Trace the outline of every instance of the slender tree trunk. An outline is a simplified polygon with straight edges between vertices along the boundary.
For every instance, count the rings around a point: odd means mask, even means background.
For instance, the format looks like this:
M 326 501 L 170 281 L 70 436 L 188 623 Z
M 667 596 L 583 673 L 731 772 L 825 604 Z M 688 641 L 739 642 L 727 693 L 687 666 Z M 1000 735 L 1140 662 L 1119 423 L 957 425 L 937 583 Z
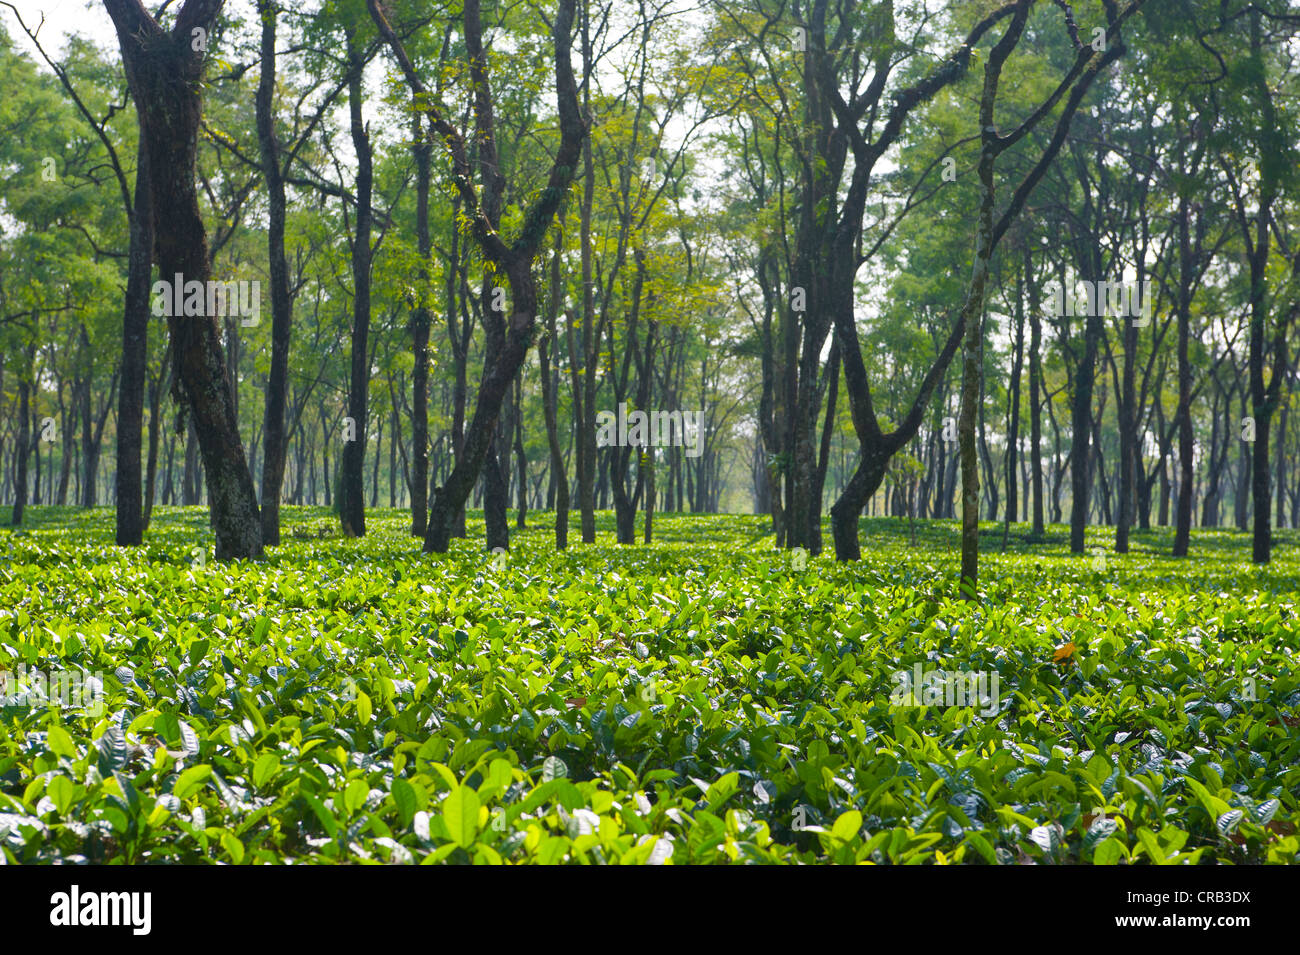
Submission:
M 116 543 L 120 546 L 139 546 L 142 542 L 145 525 L 141 484 L 141 440 L 147 356 L 147 334 L 150 311 L 150 285 L 153 237 L 153 220 L 150 198 L 148 154 L 145 139 L 141 136 L 137 151 L 137 174 L 129 227 L 128 276 L 123 315 L 122 366 L 116 441 Z
M 1136 458 L 1138 449 L 1137 420 L 1136 369 L 1138 328 L 1130 317 L 1124 320 L 1122 368 L 1122 381 L 1117 410 L 1120 444 L 1120 454 L 1115 546 L 1115 553 L 1127 553 L 1129 549 L 1129 536 L 1135 513 L 1135 486 L 1137 478 Z
M 527 471 L 528 465 L 523 438 L 523 420 L 522 375 L 515 378 L 515 405 L 514 422 L 515 460 L 518 478 L 516 526 L 519 530 L 525 530 L 528 505 Z
M 18 433 L 14 448 L 15 462 L 15 495 L 10 524 L 15 527 L 21 526 L 27 501 L 28 487 L 28 458 L 32 444 L 29 426 L 32 361 L 35 353 L 35 345 L 29 349 L 26 371 L 20 377 L 18 391 Z
M 1090 439 L 1093 428 L 1093 412 L 1092 403 L 1096 362 L 1103 325 L 1100 315 L 1090 314 L 1085 318 L 1085 333 L 1084 352 L 1075 376 L 1075 393 L 1071 411 L 1071 495 L 1071 517 L 1070 548 L 1072 553 L 1083 554 L 1089 507 L 1091 501 L 1089 476 L 1090 452 Z M 1095 282 L 1095 276 L 1088 277 Z
M 1029 282 L 1029 305 L 1031 337 L 1029 359 L 1030 387 L 1030 477 L 1032 489 L 1032 534 L 1036 540 L 1045 537 L 1042 441 L 1042 419 L 1041 320 L 1036 282 L 1030 277 Z M 1027 267 L 1027 275 L 1033 275 Z
M 372 194 L 373 188 L 372 156 L 368 131 L 362 116 L 362 77 L 365 61 L 350 35 L 348 41 L 350 129 L 357 162 L 356 191 L 357 202 L 355 231 L 352 244 L 353 316 L 351 343 L 351 372 L 347 415 L 352 419 L 352 440 L 345 440 L 342 456 L 342 485 L 339 505 L 343 533 L 350 537 L 365 536 L 364 460 L 367 442 L 368 393 L 370 375 L 368 341 L 370 318 Z
M 200 501 L 199 477 L 198 473 L 199 459 L 199 446 L 193 420 L 187 416 L 186 421 L 186 440 L 182 486 L 182 505 L 187 506 L 198 506 Z
M 149 391 L 150 412 L 148 457 L 143 515 L 143 529 L 147 531 L 150 522 L 156 494 L 156 481 L 158 466 L 159 437 L 161 430 L 161 401 L 164 383 L 167 379 L 170 368 L 170 351 L 164 353 L 162 365 L 158 378 L 150 382 Z M 170 481 L 170 456 L 169 454 L 168 475 Z
M 1017 519 L 1019 459 L 1018 448 L 1020 425 L 1020 398 L 1023 361 L 1024 331 L 1024 284 L 1028 277 L 1023 272 L 1017 289 L 1015 322 L 1016 326 L 1011 376 L 1008 387 L 1010 399 L 1006 458 L 1007 500 L 1005 519 L 1007 527 Z M 1028 268 L 1028 254 L 1024 266 Z
M 276 78 L 276 0 L 257 0 L 261 22 L 261 73 L 255 99 L 255 109 L 262 173 L 267 187 L 268 205 L 268 255 L 272 320 L 272 346 L 264 412 L 261 515 L 262 536 L 265 546 L 280 544 L 280 506 L 286 459 L 286 409 L 292 312 L 288 267 L 285 251 L 286 200 L 279 148 L 274 127 L 274 97 Z
M 413 311 L 411 323 L 413 364 L 411 513 L 412 517 L 411 534 L 422 538 L 427 524 L 429 473 L 428 401 L 429 345 L 431 318 L 427 302 L 430 293 L 428 263 L 432 248 L 429 224 L 429 196 L 431 181 L 432 145 L 425 135 L 420 117 L 416 113 L 413 149 L 416 166 L 416 216 L 417 248 L 420 258 L 416 306 Z M 452 293 L 450 305 L 454 305 L 454 265 L 450 264 Z M 448 315 L 449 322 L 455 322 L 455 311 Z
M 543 408 L 550 458 L 550 469 L 554 478 L 555 496 L 555 535 L 557 551 L 566 549 L 568 536 L 569 484 L 565 468 L 562 448 L 559 441 L 557 419 L 557 381 L 553 380 L 550 362 L 551 348 L 556 342 L 556 320 L 559 312 L 562 293 L 561 270 L 562 236 L 557 229 L 556 246 L 551 258 L 550 289 L 546 334 L 539 343 L 539 355 L 541 368 Z
M 976 421 L 982 402 L 984 292 L 994 247 L 993 228 L 994 194 L 993 171 L 995 158 L 993 112 L 1001 68 L 1023 29 L 1023 15 L 1018 14 L 1004 37 L 994 48 L 985 67 L 985 81 L 980 112 L 984 140 L 978 170 L 981 187 L 981 197 L 972 276 L 963 309 L 963 357 L 961 401 L 958 425 L 962 479 L 962 534 L 960 592 L 965 599 L 978 601 L 979 513 L 979 464 L 976 445 Z
M 835 426 L 841 370 L 841 361 L 838 344 L 833 342 L 828 360 L 826 409 L 821 436 L 817 465 L 810 497 L 816 503 L 815 514 L 810 525 L 808 549 L 810 554 L 817 555 L 823 552 L 822 526 L 822 505 L 825 480 L 829 463 L 831 445 Z
M 1231 444 L 1227 441 L 1221 442 L 1221 421 L 1222 415 L 1217 393 L 1212 396 L 1211 405 L 1211 439 L 1209 451 L 1206 457 L 1207 470 L 1206 479 L 1207 484 L 1202 506 L 1201 526 L 1208 528 L 1216 527 L 1218 523 L 1220 471 L 1218 465 L 1220 457 L 1220 444 Z
M 1250 526 L 1250 507 L 1251 499 L 1248 489 L 1251 485 L 1252 456 L 1250 446 L 1238 432 L 1238 466 L 1235 484 L 1234 504 L 1236 525 L 1242 531 L 1248 530 Z M 1249 416 L 1250 404 L 1250 397 L 1247 389 L 1242 391 L 1242 401 L 1241 405 L 1243 418 Z M 1256 431 L 1258 431 L 1258 422 L 1256 422 Z
M 1275 521 L 1277 526 L 1283 529 L 1286 525 L 1284 504 L 1286 496 L 1286 473 L 1285 469 L 1286 459 L 1286 444 L 1287 430 L 1290 408 L 1289 404 L 1283 404 L 1279 418 L 1277 438 L 1275 482 L 1276 488 L 1276 512 Z
M 488 550 L 509 549 L 508 506 L 508 491 L 501 463 L 500 446 L 504 439 L 501 426 L 492 428 L 491 440 L 482 466 L 485 530 Z
M 370 502 L 369 506 L 373 508 L 377 507 L 379 488 L 379 470 L 382 459 L 382 449 L 384 432 L 382 416 L 378 423 L 375 454 L 373 456 L 372 472 L 370 485 L 371 489 Z
M 1192 500 L 1194 465 L 1194 438 L 1191 415 L 1191 365 L 1189 357 L 1190 325 L 1190 303 L 1186 301 L 1187 289 L 1180 280 L 1177 309 L 1178 332 L 1177 355 L 1178 403 L 1176 411 L 1179 452 L 1179 485 L 1175 511 L 1175 536 L 1172 554 L 1176 557 L 1188 556 L 1192 518 Z M 1186 219 L 1184 215 L 1179 227 L 1182 241 L 1186 240 Z

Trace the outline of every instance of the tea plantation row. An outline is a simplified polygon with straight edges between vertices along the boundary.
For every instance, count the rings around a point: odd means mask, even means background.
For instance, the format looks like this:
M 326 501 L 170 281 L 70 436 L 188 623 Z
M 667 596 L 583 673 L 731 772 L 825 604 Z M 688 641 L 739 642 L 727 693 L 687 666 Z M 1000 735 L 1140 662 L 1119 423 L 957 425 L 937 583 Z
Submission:
M 1292 863 L 1300 852 L 1300 703 L 1297 540 L 1282 535 L 1272 567 L 1252 568 L 1244 535 L 1198 532 L 1191 561 L 1170 560 L 1164 534 L 1140 535 L 1130 556 L 1070 557 L 1061 534 L 1032 544 L 1014 527 L 1010 551 L 1000 555 L 1001 529 L 988 531 L 980 606 L 953 600 L 954 528 L 930 524 L 864 521 L 864 561 L 846 567 L 822 556 L 799 571 L 757 517 L 657 515 L 658 543 L 619 548 L 604 514 L 598 543 L 557 554 L 541 514 L 501 564 L 482 550 L 480 521 L 448 556 L 422 556 L 401 512 L 373 513 L 367 539 L 338 540 L 323 510 L 286 508 L 286 541 L 262 562 L 212 563 L 206 511 L 160 508 L 142 550 L 112 547 L 112 512 L 30 509 L 28 530 L 0 532 L 0 666 L 9 676 L 0 716 L 0 862 L 406 863 Z M 952 705 L 897 695 L 907 672 L 980 674 L 985 698 Z M 30 687 L 30 674 L 95 691 L 75 705 L 44 705 Z

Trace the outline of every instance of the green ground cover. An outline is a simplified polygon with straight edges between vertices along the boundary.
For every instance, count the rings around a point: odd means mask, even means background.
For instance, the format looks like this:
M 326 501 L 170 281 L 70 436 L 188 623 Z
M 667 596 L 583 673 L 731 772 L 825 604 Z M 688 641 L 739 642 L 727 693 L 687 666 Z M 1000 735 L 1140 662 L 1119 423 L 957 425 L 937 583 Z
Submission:
M 365 540 L 339 540 L 327 510 L 287 507 L 285 543 L 262 562 L 212 563 L 206 510 L 159 508 L 143 550 L 114 548 L 111 510 L 30 509 L 25 531 L 0 530 L 0 667 L 9 670 L 9 693 L 0 712 L 0 847 L 4 862 L 466 862 L 1291 863 L 1300 852 L 1300 678 L 1297 673 L 1300 538 L 1282 531 L 1272 566 L 1253 568 L 1246 536 L 1227 531 L 1197 531 L 1191 561 L 1170 560 L 1166 532 L 1139 533 L 1129 556 L 1070 557 L 1063 527 L 1034 544 L 1015 526 L 1004 556 L 1001 527 L 987 526 L 980 606 L 954 601 L 955 525 L 864 520 L 864 561 L 848 566 L 820 557 L 798 570 L 756 517 L 657 515 L 654 546 L 617 547 L 610 515 L 601 515 L 599 543 L 555 554 L 545 515 L 534 515 L 504 561 L 483 552 L 480 520 L 446 557 L 421 555 L 401 511 L 371 512 Z M 55 679 L 102 673 L 104 695 L 89 706 L 49 706 L 14 690 L 34 670 Z M 960 702 L 898 693 L 916 669 L 985 675 L 985 698 Z M 1107 528 L 1094 528 L 1089 546 L 1108 546 Z

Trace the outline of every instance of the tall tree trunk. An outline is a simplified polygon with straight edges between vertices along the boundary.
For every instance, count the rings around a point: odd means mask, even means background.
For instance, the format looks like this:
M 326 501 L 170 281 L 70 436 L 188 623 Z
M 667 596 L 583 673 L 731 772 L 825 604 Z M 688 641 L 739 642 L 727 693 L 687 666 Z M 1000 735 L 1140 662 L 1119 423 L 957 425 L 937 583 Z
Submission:
M 1136 461 L 1138 450 L 1137 419 L 1136 369 L 1138 329 L 1132 317 L 1124 320 L 1122 367 L 1122 381 L 1117 408 L 1120 445 L 1119 478 L 1116 524 L 1115 553 L 1128 553 L 1130 531 L 1135 515 L 1135 486 L 1137 478 L 1137 466 Z
M 69 445 L 65 440 L 61 457 L 59 481 L 56 502 L 58 506 L 65 506 L 67 502 L 67 495 L 71 473 L 72 456 Z M 61 408 L 61 434 L 65 436 L 73 434 L 74 430 L 72 423 L 75 419 L 75 403 L 70 403 L 69 411 L 63 414 L 62 400 L 60 400 Z M 62 398 L 62 388 L 60 388 L 60 399 Z M 145 523 L 147 529 L 147 519 Z
M 152 208 L 168 211 L 154 220 L 159 275 L 206 283 L 209 273 L 206 234 L 198 206 L 195 179 L 197 133 L 201 118 L 201 88 L 206 43 L 197 44 L 194 37 L 211 35 L 223 0 L 187 0 L 177 13 L 172 31 L 164 31 L 137 0 L 103 0 L 117 31 L 128 80 L 149 155 Z M 214 315 L 196 319 L 172 314 L 168 322 L 180 393 L 189 406 L 204 459 L 218 559 L 260 556 L 262 549 L 261 528 L 255 492 L 239 434 L 231 382 L 226 372 Z
M 515 409 L 513 418 L 514 422 L 515 460 L 518 477 L 516 527 L 520 530 L 526 529 L 526 518 L 528 506 L 528 497 L 527 476 L 528 464 L 523 439 L 523 416 L 522 375 L 515 378 Z
M 362 114 L 362 81 L 365 62 L 351 35 L 348 36 L 350 130 L 357 161 L 356 190 L 356 221 L 351 254 L 354 295 L 348 416 L 352 419 L 351 440 L 346 440 L 342 454 L 342 482 L 339 506 L 343 533 L 351 538 L 365 535 L 364 460 L 367 440 L 368 390 L 370 377 L 368 339 L 370 319 L 371 243 L 373 173 L 370 140 Z
M 1244 439 L 1238 428 L 1238 466 L 1235 483 L 1234 505 L 1236 526 L 1243 531 L 1248 530 L 1250 525 L 1250 494 L 1252 457 L 1251 447 Z M 1250 397 L 1247 389 L 1242 392 L 1242 418 L 1248 417 Z
M 1282 528 L 1286 526 L 1285 516 L 1286 480 L 1286 445 L 1287 429 L 1290 410 L 1289 404 L 1283 404 L 1279 418 L 1277 438 L 1275 484 L 1276 488 L 1276 514 L 1275 521 L 1278 527 Z
M 1192 388 L 1192 374 L 1189 356 L 1190 328 L 1190 277 L 1187 273 L 1190 265 L 1190 249 L 1187 213 L 1188 205 L 1185 199 L 1180 202 L 1179 233 L 1181 271 L 1176 303 L 1178 332 L 1177 351 L 1177 373 L 1178 401 L 1176 412 L 1179 452 L 1179 485 L 1175 511 L 1175 536 L 1172 554 L 1176 557 L 1188 556 L 1192 518 L 1192 499 L 1194 468 L 1194 436 L 1191 416 Z
M 1251 495 L 1254 507 L 1252 559 L 1256 563 L 1269 563 L 1272 545 L 1269 444 L 1272 414 L 1276 408 L 1286 366 L 1286 331 L 1296 314 L 1278 316 L 1272 341 L 1273 365 L 1270 382 L 1265 381 L 1266 326 L 1269 312 L 1268 278 L 1267 271 L 1270 252 L 1272 209 L 1278 193 L 1277 165 L 1266 162 L 1260 165 L 1259 194 L 1253 224 L 1253 242 L 1244 212 L 1238 212 L 1246 241 L 1250 280 L 1249 301 L 1249 390 L 1255 435 L 1251 459 Z M 1272 91 L 1262 68 L 1251 72 L 1251 83 L 1257 86 L 1258 95 L 1254 98 L 1261 108 L 1262 150 L 1283 149 Z M 1250 14 L 1251 54 L 1258 59 L 1262 47 L 1261 12 L 1253 7 Z M 1300 276 L 1300 252 L 1292 260 L 1291 281 Z
M 558 434 L 557 413 L 557 399 L 558 381 L 552 379 L 550 361 L 551 349 L 556 343 L 556 323 L 562 295 L 561 275 L 562 233 L 557 229 L 555 249 L 551 258 L 550 287 L 549 303 L 546 315 L 546 334 L 539 343 L 543 408 L 550 458 L 550 469 L 554 478 L 555 496 L 555 535 L 557 551 L 566 549 L 568 536 L 569 484 Z
M 1219 461 L 1221 444 L 1230 445 L 1230 440 L 1219 441 L 1222 433 L 1221 424 L 1222 415 L 1217 393 L 1212 396 L 1211 405 L 1211 439 L 1209 451 L 1206 457 L 1207 470 L 1206 479 L 1207 484 L 1202 507 L 1201 526 L 1207 528 L 1216 527 L 1218 523 L 1220 469 L 1217 466 Z
M 1071 553 L 1084 554 L 1086 529 L 1090 500 L 1090 439 L 1093 428 L 1093 413 L 1092 402 L 1096 363 L 1101 335 L 1104 331 L 1101 316 L 1090 313 L 1085 320 L 1084 352 L 1075 375 L 1075 392 L 1071 410 L 1071 518 L 1070 545 Z M 1090 281 L 1096 281 L 1096 274 L 1087 276 Z M 1095 314 L 1096 308 L 1088 310 Z
M 28 457 L 31 451 L 32 437 L 29 427 L 32 368 L 35 352 L 34 343 L 28 351 L 28 359 L 24 371 L 19 380 L 18 395 L 18 435 L 14 446 L 15 464 L 15 492 L 14 503 L 11 515 L 11 524 L 15 527 L 21 526 L 27 501 L 28 487 Z
M 165 351 L 159 376 L 150 382 L 149 389 L 150 412 L 148 458 L 144 498 L 143 519 L 143 529 L 147 531 L 150 523 L 156 494 L 156 481 L 158 466 L 159 439 L 161 431 L 161 403 L 164 384 L 170 372 L 170 351 Z M 168 480 L 170 480 L 170 455 L 169 451 L 168 472 Z
M 137 151 L 137 173 L 129 226 L 128 276 L 123 315 L 122 366 L 116 441 L 116 543 L 120 546 L 137 546 L 142 543 L 145 524 L 141 477 L 142 426 L 147 356 L 147 334 L 149 318 L 153 235 L 153 220 L 150 198 L 148 153 L 145 140 L 141 136 Z
M 1029 357 L 1030 389 L 1030 457 L 1032 496 L 1032 535 L 1036 540 L 1045 537 L 1042 438 L 1042 416 L 1041 319 L 1037 283 L 1030 277 L 1029 282 L 1029 310 L 1031 335 Z M 1027 275 L 1032 275 L 1027 258 Z
M 286 458 L 286 409 L 292 312 L 288 267 L 285 251 L 286 196 L 280 161 L 280 151 L 274 128 L 274 97 L 276 78 L 276 0 L 257 0 L 261 22 L 261 73 L 255 99 L 256 121 L 262 171 L 268 194 L 268 255 L 272 319 L 271 342 L 272 347 L 265 402 L 262 474 L 261 524 L 264 545 L 274 546 L 280 543 L 280 505 Z
M 581 331 L 583 398 L 581 402 L 575 401 L 575 410 L 579 414 L 576 462 L 577 468 L 581 535 L 583 543 L 595 543 L 595 483 L 597 474 L 595 425 L 596 361 L 599 333 L 593 324 L 594 302 L 593 253 L 591 231 L 591 222 L 594 199 L 594 171 L 590 138 L 586 138 L 582 144 L 583 186 L 579 226 L 580 262 L 582 285 L 582 316 Z M 593 60 L 588 5 L 584 0 L 580 26 L 583 61 L 588 71 Z M 583 83 L 583 115 L 591 115 L 590 96 L 591 82 Z
M 81 444 L 82 462 L 81 507 L 94 508 L 97 502 L 97 484 L 98 450 L 94 437 L 94 421 L 92 395 L 93 364 L 88 364 L 83 375 L 77 382 L 76 392 L 81 422 Z M 91 363 L 90 346 L 85 327 L 83 324 L 80 329 L 82 351 L 86 361 Z
M 432 248 L 429 224 L 429 196 L 431 181 L 432 145 L 423 132 L 424 124 L 416 113 L 413 147 L 416 169 L 416 216 L 417 250 L 420 257 L 418 276 L 417 298 L 411 321 L 413 362 L 412 381 L 413 390 L 412 421 L 411 534 L 417 537 L 423 537 L 427 522 L 429 475 L 428 401 L 429 345 L 431 318 L 427 302 L 430 294 L 428 264 Z M 449 263 L 448 268 L 452 275 L 450 282 L 452 293 L 450 305 L 454 305 L 454 264 Z M 455 323 L 454 309 L 448 317 L 449 322 Z
M 370 485 L 371 489 L 370 502 L 369 506 L 373 508 L 377 507 L 379 488 L 379 470 L 382 459 L 382 450 L 384 431 L 382 416 L 378 422 L 376 446 L 375 452 L 373 456 L 372 473 Z
M 187 416 L 185 424 L 186 440 L 182 486 L 182 505 L 187 506 L 196 506 L 200 504 L 200 493 L 198 469 L 199 465 L 199 444 L 192 417 Z
M 476 192 L 465 142 L 458 131 L 441 116 L 400 42 L 374 0 L 367 0 L 367 7 L 385 42 L 392 50 L 415 96 L 452 154 L 457 189 L 475 215 L 473 231 L 484 255 L 509 282 L 512 308 L 508 326 L 503 316 L 485 308 L 485 361 L 474 415 L 465 437 L 465 451 L 442 486 L 433 493 L 424 545 L 425 552 L 447 552 L 456 516 L 471 493 L 495 435 L 502 402 L 528 351 L 537 318 L 537 293 L 532 264 L 571 182 L 588 129 L 578 107 L 578 93 L 569 54 L 576 0 L 561 0 L 553 25 L 555 87 L 561 135 L 545 188 L 525 212 L 521 232 L 509 247 L 500 239 L 498 218 L 504 183 L 497 158 L 493 99 L 482 41 L 482 25 L 478 0 L 465 0 L 463 8 L 466 53 L 474 92 L 475 139 L 482 182 L 482 199 Z
M 562 551 L 568 546 L 568 513 L 569 503 L 568 474 L 564 474 L 564 451 L 560 444 L 558 418 L 555 405 L 559 382 L 551 378 L 551 348 L 555 346 L 555 322 L 560 310 L 560 297 L 564 294 L 560 283 L 560 254 L 563 250 L 563 238 L 556 229 L 555 250 L 551 255 L 550 305 L 546 310 L 546 334 L 536 348 L 542 367 L 542 416 L 546 418 L 546 443 L 551 453 L 551 473 L 555 480 L 555 550 Z
M 979 464 L 976 445 L 976 424 L 982 401 L 984 291 L 995 244 L 993 231 L 994 193 L 993 175 L 997 140 L 993 119 L 996 94 L 1002 66 L 1019 39 L 1028 9 L 1019 9 L 1006 33 L 991 52 L 985 67 L 985 78 L 980 107 L 980 122 L 983 146 L 978 167 L 981 196 L 972 275 L 962 312 L 963 340 L 962 390 L 958 426 L 962 479 L 962 524 L 960 594 L 967 600 L 978 600 L 979 514 Z
M 491 429 L 491 439 L 482 465 L 485 530 L 487 549 L 509 548 L 508 505 L 508 491 L 501 463 L 500 446 L 505 439 L 502 434 L 502 429 L 499 424 Z
M 1009 392 L 1008 429 L 1006 458 L 1007 500 L 1005 519 L 1007 527 L 1017 519 L 1019 465 L 1018 460 L 1018 446 L 1020 427 L 1020 400 L 1024 339 L 1024 286 L 1028 276 L 1023 271 L 1017 286 L 1015 310 L 1016 329 L 1015 333 L 1011 377 L 1008 387 Z M 1027 272 L 1029 266 L 1027 249 L 1023 265 Z
M 816 555 L 823 551 L 822 526 L 822 505 L 825 480 L 828 468 L 837 410 L 841 362 L 838 344 L 833 342 L 828 360 L 826 409 L 821 436 L 818 460 L 810 496 L 817 504 L 815 516 L 809 531 L 809 553 Z

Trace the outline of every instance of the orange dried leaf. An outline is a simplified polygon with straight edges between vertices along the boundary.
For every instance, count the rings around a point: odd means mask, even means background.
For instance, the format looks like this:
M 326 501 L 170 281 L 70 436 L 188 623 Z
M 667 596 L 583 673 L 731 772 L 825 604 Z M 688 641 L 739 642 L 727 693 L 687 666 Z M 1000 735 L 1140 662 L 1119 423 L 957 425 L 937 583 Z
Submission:
M 1054 653 L 1052 662 L 1056 663 L 1069 662 L 1076 650 L 1075 642 L 1071 641 L 1056 648 Z

